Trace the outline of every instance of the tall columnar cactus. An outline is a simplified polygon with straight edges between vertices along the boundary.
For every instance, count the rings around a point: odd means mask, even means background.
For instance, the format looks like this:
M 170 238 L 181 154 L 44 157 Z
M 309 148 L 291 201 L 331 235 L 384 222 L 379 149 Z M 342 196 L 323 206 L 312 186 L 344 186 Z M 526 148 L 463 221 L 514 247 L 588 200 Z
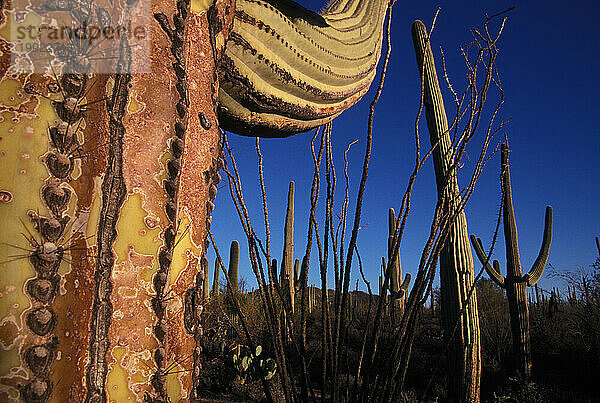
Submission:
M 402 283 L 400 285 L 400 280 L 402 276 L 402 272 L 399 251 L 396 251 L 396 258 L 391 264 L 392 269 L 390 286 L 390 290 L 393 300 L 393 308 L 396 313 L 402 313 L 404 308 L 404 298 L 408 290 L 411 278 L 410 273 L 406 273 L 405 277 Z M 389 233 L 388 238 L 388 261 L 391 260 L 394 252 L 393 247 L 393 236 L 395 232 L 396 215 L 394 209 L 390 207 L 388 214 Z
M 295 292 L 298 292 L 300 289 L 300 281 L 299 277 L 300 269 L 300 261 L 299 259 L 295 259 L 294 266 L 294 286 Z
M 404 298 L 408 292 L 411 279 L 411 273 L 406 273 L 402 284 L 398 285 L 397 281 L 395 287 L 392 283 L 389 290 L 390 294 L 390 306 L 392 315 L 402 314 L 404 307 Z M 385 271 L 387 266 L 385 257 L 382 257 L 381 274 L 379 277 L 379 283 L 380 295 L 384 295 L 387 299 L 387 293 L 382 292 L 385 278 Z M 394 265 L 392 268 L 390 283 L 396 278 L 397 279 L 401 277 L 396 270 L 400 269 L 400 265 Z
M 314 286 L 309 286 L 308 289 L 308 312 L 311 314 L 314 308 L 314 302 L 315 290 Z
M 218 296 L 220 291 L 220 279 L 221 263 L 218 257 L 216 257 L 215 260 L 214 278 L 213 279 L 212 293 L 214 296 Z
M 450 377 L 449 382 L 450 397 L 463 401 L 480 401 L 480 337 L 476 293 L 474 289 L 469 299 L 467 297 L 472 289 L 474 281 L 474 264 L 469 242 L 466 217 L 464 211 L 460 211 L 451 227 L 440 255 L 440 274 L 442 319 L 446 335 L 453 335 L 448 356 Z M 447 213 L 453 215 L 457 213 L 456 209 L 460 204 L 460 193 L 455 171 L 451 169 L 455 160 L 453 152 L 443 100 L 436 72 L 434 59 L 425 25 L 420 21 L 415 21 L 412 26 L 412 35 L 419 72 L 424 83 L 424 99 L 426 118 L 432 147 L 436 145 L 433 156 L 438 195 L 439 200 L 448 200 Z M 455 323 L 459 325 L 455 332 Z
M 509 156 L 509 150 L 507 145 L 503 144 L 501 148 L 501 171 L 503 199 L 503 217 L 507 262 L 507 274 L 504 278 L 500 272 L 500 266 L 496 259 L 492 267 L 489 263 L 481 242 L 475 235 L 471 235 L 471 240 L 478 257 L 485 266 L 487 273 L 498 285 L 506 290 L 509 306 L 513 344 L 513 353 L 515 366 L 522 376 L 529 377 L 531 373 L 531 360 L 529 322 L 529 313 L 527 301 L 527 286 L 535 286 L 541 277 L 549 255 L 549 250 L 552 238 L 553 211 L 551 206 L 546 206 L 545 222 L 542 245 L 538 256 L 529 272 L 523 276 L 519 252 L 517 228 L 514 212 L 510 179 Z
M 381 265 L 380 273 L 379 278 L 379 294 L 381 297 L 385 297 L 387 293 L 388 292 L 384 293 L 383 285 L 384 287 L 385 269 L 385 261 L 383 261 Z
M 286 297 L 291 305 L 292 312 L 294 312 L 295 287 L 294 264 L 294 246 L 293 242 L 294 222 L 294 201 L 295 185 L 293 181 L 289 183 L 286 217 L 284 228 L 284 246 L 283 251 L 282 266 L 281 273 L 282 271 L 283 280 L 280 285 L 285 288 Z
M 238 291 L 239 277 L 239 245 L 238 241 L 234 240 L 230 245 L 229 264 L 228 274 L 229 280 L 228 287 L 229 291 L 235 293 Z

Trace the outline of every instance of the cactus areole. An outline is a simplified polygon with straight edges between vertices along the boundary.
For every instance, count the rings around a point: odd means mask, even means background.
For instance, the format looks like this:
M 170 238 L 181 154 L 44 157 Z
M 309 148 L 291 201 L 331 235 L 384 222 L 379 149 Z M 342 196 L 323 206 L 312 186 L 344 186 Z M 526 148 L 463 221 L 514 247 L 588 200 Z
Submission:
M 33 402 L 194 401 L 198 384 L 202 307 L 208 297 L 208 264 L 200 265 L 208 246 L 207 236 L 222 165 L 220 127 L 243 135 L 281 137 L 309 130 L 329 121 L 359 100 L 369 88 L 379 59 L 388 0 L 333 1 L 321 16 L 287 0 L 166 0 L 90 1 L 16 0 L 5 5 L 0 23 L 0 125 L 1 133 L 0 220 L 3 224 L 0 254 L 0 328 L 0 400 Z M 49 44 L 42 57 L 18 49 L 10 27 L 31 23 L 48 28 L 57 21 L 69 27 L 93 26 L 108 29 L 130 19 L 139 22 L 147 42 L 135 43 L 136 35 L 121 35 L 105 50 L 91 39 Z M 231 287 L 237 289 L 237 270 L 230 271 Z M 107 66 L 95 63 L 100 57 Z

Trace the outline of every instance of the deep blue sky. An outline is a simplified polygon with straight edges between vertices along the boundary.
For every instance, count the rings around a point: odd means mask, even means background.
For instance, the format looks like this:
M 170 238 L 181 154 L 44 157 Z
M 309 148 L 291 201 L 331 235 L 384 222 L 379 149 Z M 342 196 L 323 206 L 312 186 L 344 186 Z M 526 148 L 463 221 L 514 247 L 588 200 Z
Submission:
M 593 238 L 600 235 L 600 196 L 598 160 L 600 144 L 598 61 L 600 28 L 596 21 L 600 11 L 598 1 L 578 1 L 568 5 L 563 2 L 524 2 L 511 12 L 499 45 L 501 52 L 497 60 L 506 96 L 500 118 L 512 120 L 506 128 L 512 152 L 510 157 L 513 195 L 523 270 L 528 271 L 541 245 L 545 205 L 554 207 L 554 233 L 549 262 L 557 268 L 566 269 L 589 265 L 597 256 Z M 392 29 L 392 52 L 383 94 L 376 110 L 372 156 L 361 223 L 367 226 L 359 232 L 359 246 L 368 278 L 376 289 L 381 258 L 387 249 L 387 209 L 399 207 L 414 161 L 413 125 L 418 105 L 420 86 L 410 31 L 412 20 L 421 18 L 429 28 L 437 6 L 442 7 L 432 39 L 437 65 L 440 71 L 439 45 L 443 47 L 450 77 L 457 89 L 464 88 L 466 74 L 458 47 L 470 41 L 469 27 L 481 27 L 486 12 L 492 14 L 515 4 L 504 1 L 409 2 L 398 0 L 394 6 Z M 305 247 L 313 160 L 309 149 L 312 133 L 305 133 L 287 139 L 261 140 L 270 214 L 273 255 L 280 261 L 281 257 L 287 188 L 290 180 L 296 181 L 295 257 L 301 258 Z M 343 152 L 350 141 L 361 139 L 349 152 L 351 195 L 355 196 L 363 160 L 368 106 L 374 94 L 371 90 L 359 103 L 336 119 L 333 126 L 333 148 L 338 177 L 338 202 L 343 196 Z M 413 195 L 412 211 L 401 247 L 402 269 L 414 273 L 427 235 L 436 199 L 433 167 L 430 161 L 419 176 Z M 467 208 L 468 232 L 477 234 L 487 246 L 491 239 L 500 197 L 499 156 L 490 162 Z M 241 275 L 252 286 L 256 284 L 247 257 L 247 245 L 227 189 L 218 192 L 212 227 L 222 254 L 227 254 L 230 240 L 239 239 L 242 250 Z M 264 234 L 261 200 L 253 139 L 229 135 L 242 175 L 244 195 L 258 233 Z M 505 272 L 504 238 L 501 232 L 495 255 Z M 314 245 L 310 283 L 318 282 L 317 249 Z M 318 11 L 324 4 L 316 0 L 301 3 L 306 7 Z M 557 284 L 545 274 L 539 285 L 547 289 Z M 426 129 L 423 123 L 423 145 L 429 146 Z M 447 90 L 444 94 L 448 110 L 450 100 Z M 352 285 L 358 277 L 357 268 L 353 273 Z M 473 166 L 466 159 L 465 172 Z M 461 186 L 466 183 L 464 177 L 459 179 Z M 208 254 L 212 265 L 214 253 Z M 323 221 L 321 208 L 318 221 Z

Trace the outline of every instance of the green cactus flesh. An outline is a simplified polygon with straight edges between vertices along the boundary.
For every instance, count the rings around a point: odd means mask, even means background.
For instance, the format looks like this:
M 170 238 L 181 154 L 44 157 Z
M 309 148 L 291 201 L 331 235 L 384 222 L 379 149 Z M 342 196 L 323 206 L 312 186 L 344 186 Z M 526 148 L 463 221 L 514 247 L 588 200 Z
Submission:
M 282 263 L 282 275 L 284 276 L 285 282 L 284 286 L 287 294 L 286 297 L 293 313 L 294 309 L 295 285 L 294 268 L 294 246 L 293 242 L 294 222 L 294 198 L 295 188 L 293 180 L 289 185 L 286 216 L 284 228 L 284 243 Z
M 0 20 L 0 90 L 3 174 L 0 178 L 0 220 L 8 229 L 0 240 L 14 245 L 21 232 L 31 231 L 40 245 L 18 244 L 34 256 L 7 263 L 9 251 L 2 250 L 0 287 L 7 290 L 0 298 L 0 318 L 11 342 L 0 353 L 0 401 L 12 401 L 20 397 L 30 401 L 142 401 L 147 397 L 175 401 L 193 397 L 197 377 L 177 363 L 168 375 L 164 371 L 177 357 L 192 356 L 196 370 L 196 344 L 183 320 L 184 295 L 205 294 L 209 276 L 198 291 L 200 262 L 208 247 L 207 235 L 220 175 L 220 123 L 227 129 L 250 135 L 282 136 L 305 131 L 332 119 L 360 99 L 371 83 L 380 54 L 387 0 L 345 0 L 333 2 L 322 17 L 288 1 L 239 0 L 235 6 L 228 0 L 205 1 L 159 0 L 147 6 L 156 19 L 146 23 L 152 46 L 146 58 L 131 56 L 137 49 L 118 43 L 109 61 L 121 64 L 117 75 L 86 72 L 77 77 L 48 67 L 40 74 L 12 70 L 7 18 Z M 83 150 L 86 158 L 69 158 L 50 132 L 66 122 L 76 128 L 71 146 Z M 135 14 L 135 2 L 93 1 L 94 16 L 101 7 L 119 16 Z M 53 356 L 44 371 L 29 371 L 27 350 L 36 345 Z M 238 289 L 239 244 L 230 257 L 231 289 Z M 71 91 L 75 77 L 80 80 L 82 93 L 68 98 L 50 88 Z M 60 243 L 68 238 L 72 249 L 62 257 L 51 238 L 58 233 Z M 149 74 L 128 74 L 124 65 L 133 65 L 148 62 Z M 16 2 L 4 3 L 5 17 L 14 15 Z M 200 298 L 194 297 L 188 311 L 201 312 Z M 215 265 L 213 292 L 218 293 L 219 267 Z M 95 106 L 84 113 L 76 107 L 94 101 Z M 27 285 L 36 280 L 35 299 Z M 41 291 L 57 290 L 48 300 Z M 47 1 L 32 0 L 32 10 Z M 56 11 L 70 19 L 78 14 Z M 48 262 L 48 257 L 59 263 L 56 267 Z M 227 29 L 235 19 L 232 35 Z M 82 2 L 67 2 L 77 8 Z M 50 273 L 59 277 L 40 278 Z
M 308 130 L 326 123 L 359 100 L 367 91 L 374 77 L 381 50 L 384 17 L 389 3 L 385 0 L 360 1 L 356 0 L 333 1 L 322 15 L 311 12 L 290 1 L 237 0 L 233 27 L 219 71 L 219 117 L 224 127 L 236 133 L 255 136 L 285 136 Z
M 468 238 L 466 217 L 464 211 L 460 211 L 451 227 L 440 255 L 440 280 L 443 324 L 447 334 L 454 334 L 448 356 L 451 376 L 449 383 L 450 395 L 465 401 L 479 401 L 481 364 L 480 359 L 480 337 L 477 304 L 475 291 L 466 299 L 473 287 L 474 279 L 474 264 Z M 424 83 L 424 99 L 426 119 L 432 147 L 437 145 L 433 152 L 434 166 L 439 199 L 450 200 L 450 205 L 447 212 L 455 213 L 454 208 L 460 204 L 460 193 L 455 171 L 451 171 L 454 159 L 448 128 L 448 124 L 427 31 L 425 25 L 420 21 L 415 21 L 412 26 L 412 34 L 419 72 Z M 460 325 L 454 333 L 455 323 Z M 465 314 L 459 315 L 463 309 Z
M 239 277 L 239 245 L 238 241 L 234 240 L 230 245 L 229 264 L 229 268 L 228 273 L 229 281 L 228 286 L 231 291 L 236 292 L 238 291 Z

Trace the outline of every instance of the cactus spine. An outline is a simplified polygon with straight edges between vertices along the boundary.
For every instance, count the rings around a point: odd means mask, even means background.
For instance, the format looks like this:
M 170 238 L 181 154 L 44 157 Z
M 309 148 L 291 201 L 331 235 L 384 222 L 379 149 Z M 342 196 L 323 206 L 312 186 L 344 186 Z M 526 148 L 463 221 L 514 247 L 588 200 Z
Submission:
M 470 299 L 466 298 L 473 287 L 474 279 L 474 265 L 469 243 L 466 217 L 464 211 L 457 212 L 456 208 L 460 205 L 460 192 L 455 171 L 452 167 L 454 163 L 454 155 L 448 129 L 448 124 L 426 27 L 421 21 L 415 21 L 412 26 L 412 35 L 419 71 L 424 84 L 424 100 L 427 124 L 432 147 L 437 145 L 433 152 L 434 165 L 438 194 L 438 198 L 448 200 L 445 213 L 452 215 L 458 214 L 448 233 L 447 238 L 440 254 L 440 272 L 442 320 L 447 335 L 453 335 L 448 355 L 450 376 L 449 383 L 450 396 L 460 401 L 477 402 L 480 398 L 480 375 L 481 371 L 480 352 L 480 335 L 476 293 L 473 289 Z M 457 321 L 460 327 L 453 332 Z M 464 314 L 459 315 L 464 308 Z
M 283 278 L 282 285 L 286 290 L 288 301 L 291 305 L 292 313 L 294 310 L 295 285 L 294 266 L 294 260 L 293 256 L 294 250 L 293 240 L 294 222 L 294 201 L 295 187 L 293 181 L 289 183 L 286 218 L 284 228 L 284 245 L 282 263 L 282 274 Z
M 552 227 L 553 211 L 551 206 L 546 206 L 545 224 L 542 245 L 538 256 L 531 269 L 527 274 L 523 276 L 519 254 L 517 229 L 513 206 L 508 157 L 509 150 L 507 145 L 503 144 L 501 150 L 501 162 L 503 201 L 503 216 L 507 261 L 507 273 L 506 278 L 501 275 L 498 261 L 493 261 L 493 268 L 488 262 L 485 266 L 487 273 L 498 285 L 506 290 L 511 320 L 511 328 L 513 340 L 513 351 L 515 366 L 522 376 L 529 377 L 531 374 L 531 360 L 529 326 L 529 314 L 527 302 L 527 286 L 533 286 L 537 284 L 542 274 L 548 258 L 552 235 Z M 471 240 L 478 257 L 482 264 L 486 263 L 488 259 L 483 249 L 481 241 L 475 235 L 471 235 Z M 538 299 L 536 286 L 536 299 Z
M 235 293 L 238 291 L 239 277 L 239 245 L 238 241 L 234 240 L 231 244 L 230 249 L 230 255 L 228 275 L 229 279 L 228 287 L 231 292 Z

